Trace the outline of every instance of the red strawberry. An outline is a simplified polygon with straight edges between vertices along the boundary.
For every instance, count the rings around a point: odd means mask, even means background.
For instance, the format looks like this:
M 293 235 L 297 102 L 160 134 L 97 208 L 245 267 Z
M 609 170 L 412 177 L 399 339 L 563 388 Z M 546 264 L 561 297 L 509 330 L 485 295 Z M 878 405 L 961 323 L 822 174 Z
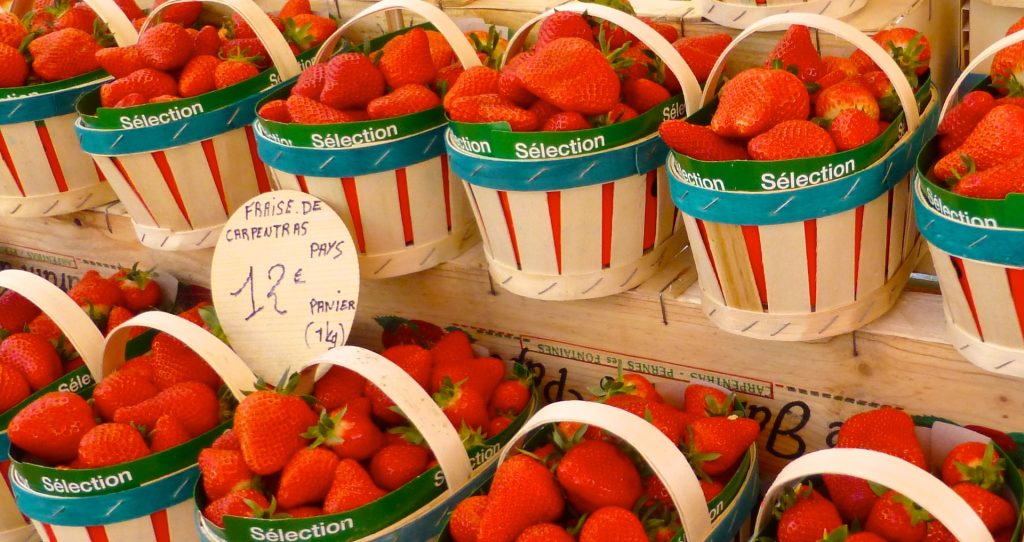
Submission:
M 574 111 L 587 115 L 605 114 L 618 102 L 621 86 L 614 70 L 602 53 L 592 43 L 580 38 L 559 38 L 536 51 L 519 69 L 520 77 L 525 87 L 533 94 L 567 111 Z
M 955 150 L 943 156 L 934 166 L 934 174 L 941 180 L 949 181 L 958 175 L 966 174 L 969 168 L 964 164 L 965 156 L 973 162 L 975 170 L 982 171 L 1006 161 L 1018 155 L 1020 151 L 1018 143 L 1024 139 L 1024 108 L 1011 105 L 999 105 L 987 113 L 961 146 Z
M 449 520 L 448 530 L 454 542 L 477 542 L 477 533 L 482 516 L 486 508 L 488 500 L 487 495 L 474 495 L 459 502 L 454 509 Z
M 8 12 L 0 13 L 0 44 L 6 45 L 14 49 L 18 49 L 28 32 L 17 16 Z
M 528 107 L 539 101 L 525 86 L 520 76 L 520 70 L 533 55 L 533 52 L 523 52 L 514 56 L 507 61 L 500 74 L 496 92 L 504 98 L 521 107 Z M 476 92 L 482 94 L 488 92 Z
M 333 411 L 329 415 L 326 411 L 322 413 L 316 427 L 305 433 L 305 437 L 314 439 L 314 445 L 324 444 L 330 447 L 339 457 L 360 460 L 368 459 L 380 450 L 384 443 L 384 436 L 380 430 L 370 418 L 368 413 L 346 407 L 342 407 Z
M 539 28 L 537 41 L 534 48 L 538 48 L 559 38 L 574 37 L 593 43 L 594 39 L 591 28 L 585 17 L 577 12 L 557 12 L 544 20 Z
M 476 357 L 471 346 L 472 342 L 468 334 L 460 330 L 453 330 L 446 333 L 440 338 L 436 340 L 434 344 L 430 349 L 431 356 L 436 364 L 442 365 L 450 361 L 459 361 Z
M 453 101 L 448 112 L 451 119 L 458 122 L 507 122 L 512 130 L 519 132 L 536 130 L 538 123 L 535 115 L 529 111 L 520 108 L 496 94 L 485 94 L 483 95 L 462 97 Z
M 453 383 L 450 378 L 445 378 L 441 387 L 434 395 L 434 400 L 443 411 L 456 429 L 464 426 L 475 429 L 480 429 L 488 427 L 487 399 L 475 389 L 465 385 L 465 380 Z
M 45 387 L 60 377 L 63 373 L 63 368 L 60 357 L 53 345 L 44 337 L 27 333 L 17 333 L 4 339 L 0 346 L 0 362 L 20 371 L 33 392 Z
M 129 462 L 150 455 L 150 450 L 138 429 L 127 424 L 117 423 L 104 423 L 94 427 L 82 436 L 78 449 L 78 459 L 84 468 L 97 468 Z
M 336 468 L 330 489 L 325 499 L 323 508 L 325 513 L 331 514 L 353 510 L 383 497 L 387 492 L 377 486 L 367 471 L 357 462 L 351 459 L 342 459 Z
M 419 84 L 409 84 L 399 87 L 388 94 L 375 99 L 368 104 L 367 109 L 370 118 L 375 120 L 379 119 L 399 117 L 427 110 L 441 105 L 441 101 L 435 93 L 427 87 Z
M 579 542 L 604 542 L 613 539 L 617 542 L 648 542 L 649 539 L 641 521 L 630 509 L 616 506 L 608 506 L 597 510 L 586 519 L 579 534 Z
M 919 542 L 923 540 L 926 534 L 927 522 L 932 517 L 907 498 L 894 491 L 888 491 L 877 499 L 870 512 L 865 525 L 865 529 L 881 536 L 887 540 L 895 542 Z
M 568 450 L 558 466 L 556 473 L 558 481 L 564 490 L 568 499 L 576 509 L 583 513 L 589 513 L 606 506 L 632 507 L 633 503 L 644 493 L 639 473 L 629 456 L 607 441 L 599 440 L 583 440 Z
M 304 506 L 293 508 L 280 510 L 280 514 L 288 517 L 292 519 L 312 518 L 324 515 L 324 511 L 321 507 L 313 506 Z
M 659 22 L 647 17 L 639 17 L 641 20 L 657 32 L 669 42 L 672 42 L 679 38 L 679 32 L 677 28 L 668 23 Z
M 477 66 L 464 71 L 444 96 L 444 107 L 449 108 L 455 99 L 467 96 L 474 96 L 499 93 L 499 80 L 506 75 L 486 66 Z
M 878 122 L 872 119 L 865 113 L 858 109 L 848 109 L 843 111 L 833 119 L 829 127 L 829 133 L 832 137 L 838 151 L 844 151 L 861 146 L 873 140 L 880 132 L 880 126 Z
M 456 63 L 442 68 L 437 71 L 436 79 L 431 87 L 437 91 L 440 96 L 444 96 L 446 90 L 451 88 L 455 83 L 460 75 L 465 71 L 460 64 Z
M 732 40 L 732 36 L 726 33 L 718 33 L 699 36 L 682 37 L 675 41 L 705 52 L 713 55 L 717 57 L 721 55 Z
M 0 294 L 0 330 L 6 331 L 12 333 L 23 331 L 29 323 L 41 316 L 41 311 L 30 301 L 13 290 L 8 290 Z
M 59 30 L 69 28 L 74 28 L 89 34 L 93 34 L 94 24 L 96 20 L 96 15 L 90 7 L 82 2 L 78 4 L 73 4 L 56 18 L 53 23 L 53 28 Z
M 337 28 L 337 22 L 333 19 L 312 14 L 296 14 L 286 21 L 284 32 L 290 43 L 296 44 L 301 52 L 312 49 L 323 43 Z
M 689 433 L 684 437 L 691 456 L 691 462 L 710 476 L 722 475 L 734 466 L 756 440 L 760 432 L 760 425 L 752 419 L 732 415 L 727 417 L 700 418 L 692 422 Z
M 362 391 L 366 384 L 366 379 L 354 371 L 341 367 L 333 366 L 315 383 L 313 395 L 326 410 L 333 410 L 343 406 L 352 399 L 362 396 Z
M 287 0 L 277 15 L 282 19 L 287 19 L 302 14 L 311 14 L 312 12 L 311 5 L 309 0 Z
M 872 36 L 872 40 L 882 46 L 893 57 L 910 80 L 913 87 L 917 88 L 917 77 L 927 72 L 931 54 L 929 40 L 920 32 L 911 28 L 898 27 L 881 31 Z M 872 61 L 862 51 L 858 50 L 851 55 L 851 59 L 860 67 L 862 73 L 873 70 L 871 68 L 877 69 Z
M 274 390 L 261 390 L 247 396 L 237 407 L 234 416 L 234 430 L 238 436 L 247 465 L 255 474 L 266 475 L 274 473 L 283 468 L 292 455 L 308 443 L 303 434 L 306 430 L 317 423 L 317 417 L 302 398 L 290 394 L 299 380 L 294 374 L 289 383 Z
M 169 414 L 175 417 L 193 436 L 197 436 L 214 428 L 219 423 L 220 407 L 217 395 L 207 386 L 194 380 L 173 385 L 163 390 L 153 397 L 137 404 L 120 408 L 114 413 L 114 421 L 120 423 L 132 423 L 152 428 L 162 415 Z
M 292 95 L 287 100 L 287 111 L 294 122 L 301 124 L 330 124 L 356 121 L 355 117 L 348 112 L 337 110 L 319 102 L 301 95 Z
M 260 70 L 253 62 L 253 60 L 245 57 L 230 57 L 217 65 L 214 72 L 215 88 L 219 90 L 239 83 L 257 76 Z
M 509 415 L 500 415 L 502 416 L 495 417 L 490 420 L 486 433 L 488 438 L 495 438 L 507 429 L 515 419 Z
M 561 526 L 550 523 L 541 523 L 527 528 L 516 538 L 515 542 L 575 542 L 575 539 Z
M 239 58 L 243 57 L 252 59 L 255 64 L 261 68 L 266 68 L 269 64 L 269 55 L 262 43 L 259 39 L 253 38 L 239 38 L 229 40 L 221 45 L 217 56 L 224 59 L 235 57 Z
M 67 79 L 99 68 L 94 55 L 100 47 L 90 34 L 74 28 L 66 28 L 39 37 L 29 43 L 28 49 L 33 59 L 32 64 L 33 73 L 44 81 L 49 82 Z
M 203 489 L 207 498 L 212 501 L 239 490 L 252 486 L 254 476 L 247 466 L 240 450 L 230 450 L 210 448 L 201 451 L 198 457 L 198 467 L 202 476 Z
M 689 45 L 687 40 L 692 39 L 683 37 L 676 41 L 673 46 L 690 68 L 699 82 L 703 84 L 709 77 L 718 59 L 718 55 Z M 675 75 L 670 72 L 665 74 L 665 86 L 674 92 L 678 92 L 680 86 Z
M 426 471 L 430 457 L 429 451 L 421 446 L 405 443 L 385 445 L 374 455 L 370 463 L 370 473 L 375 483 L 380 487 L 388 491 L 397 489 Z
M 421 27 L 413 29 L 388 41 L 382 49 L 378 64 L 388 85 L 393 88 L 397 88 L 409 84 L 429 85 L 434 79 L 436 74 L 426 33 Z
M 452 64 L 455 59 L 455 55 L 453 50 L 445 37 L 439 32 L 432 30 L 427 30 L 426 33 L 432 60 L 435 70 L 440 70 Z
M 940 150 L 943 154 L 947 154 L 955 150 L 962 145 L 984 116 L 997 105 L 994 97 L 986 91 L 973 91 L 965 95 L 961 101 L 948 112 L 938 125 L 939 145 Z
M 779 123 L 788 120 L 804 120 L 808 118 L 810 110 L 809 96 L 802 82 L 794 75 L 783 70 L 756 68 L 743 71 L 724 85 L 719 95 L 719 104 L 709 127 L 717 134 L 726 137 L 752 137 L 762 133 Z
M 182 97 L 192 97 L 212 91 L 217 88 L 214 75 L 222 61 L 214 56 L 206 55 L 192 57 L 183 68 L 179 77 L 179 92 Z
M 163 22 L 147 29 L 140 37 L 136 46 L 147 65 L 152 68 L 165 71 L 175 70 L 183 67 L 192 55 L 194 42 L 188 32 L 180 25 L 170 22 L 166 22 L 166 16 Z
M 663 121 L 659 129 L 659 133 L 668 146 L 677 152 L 698 160 L 709 161 L 738 160 L 748 160 L 749 156 L 745 147 L 719 136 L 706 126 L 695 125 L 681 119 Z
M 839 528 L 843 523 L 835 506 L 828 500 L 808 486 L 800 486 L 793 490 L 787 490 L 782 502 L 783 509 L 778 524 L 776 536 L 779 542 L 818 542 L 823 539 L 825 535 Z
M 726 415 L 730 413 L 733 400 L 728 393 L 718 388 L 694 383 L 690 383 L 684 391 L 684 410 L 690 414 L 702 416 L 715 415 Z
M 129 75 L 133 72 L 147 67 L 138 49 L 134 46 L 127 47 L 111 47 L 98 50 L 95 54 L 96 61 L 101 67 L 116 78 L 121 78 Z
M 5 363 L 0 363 L 0 412 L 4 412 L 25 400 L 31 393 L 29 386 L 22 374 L 15 368 Z
M 53 464 L 67 463 L 77 457 L 79 443 L 83 436 L 96 425 L 91 407 L 82 397 L 70 392 L 59 391 L 46 394 L 32 402 L 13 417 L 8 427 L 8 434 L 12 444 L 27 452 Z
M 292 95 L 298 94 L 314 100 L 320 100 L 330 69 L 328 64 L 316 64 L 306 69 L 299 77 L 295 85 L 291 90 Z
M 453 382 L 465 381 L 465 387 L 473 389 L 485 400 L 491 397 L 495 389 L 505 377 L 505 366 L 501 361 L 493 357 L 477 358 L 473 357 L 460 360 L 436 361 L 433 365 L 429 392 L 439 392 L 446 377 Z
M 193 37 L 193 56 L 199 56 L 203 55 L 218 56 L 221 45 L 221 40 L 216 27 L 209 25 L 205 25 L 199 29 Z
M 830 134 L 815 123 L 804 120 L 790 120 L 778 124 L 769 130 L 755 137 L 748 142 L 747 150 L 753 160 L 783 160 L 807 157 L 824 156 L 836 153 L 836 146 Z
M 1003 530 L 1012 529 L 1016 522 L 1017 516 L 1016 511 L 1010 503 L 1001 497 L 976 485 L 964 482 L 953 486 L 953 491 L 963 499 L 981 519 L 990 533 L 998 533 Z
M 209 503 L 203 511 L 204 516 L 210 521 L 219 527 L 224 528 L 223 518 L 226 516 L 249 517 L 262 516 L 264 510 L 270 507 L 270 503 L 262 493 L 253 488 L 246 488 L 229 494 Z
M 867 531 L 863 531 L 858 533 L 852 534 L 845 538 L 845 542 L 887 542 L 885 539 L 873 533 Z
M 501 381 L 496 387 L 489 401 L 489 412 L 493 415 L 501 413 L 508 413 L 517 415 L 525 409 L 530 399 L 530 390 L 529 383 L 519 379 Z
M 194 2 L 183 2 L 164 9 L 160 13 L 160 21 L 167 23 L 175 23 L 187 28 L 192 26 L 202 13 L 202 3 L 198 1 Z M 154 6 L 159 6 L 167 0 L 157 0 Z
M 118 306 L 113 306 L 107 320 L 106 330 L 104 334 L 106 336 L 119 326 L 131 319 L 134 315 L 134 313 L 128 309 Z M 141 334 L 144 330 L 138 328 L 130 332 L 133 337 Z
M 537 119 L 538 124 L 542 125 L 552 116 L 561 112 L 561 110 L 556 106 L 542 100 L 538 100 L 529 107 L 528 111 L 534 114 Z M 622 107 L 627 107 L 623 105 Z
M 938 521 L 934 520 L 927 523 L 927 530 L 924 542 L 960 542 Z M 882 538 L 880 542 L 886 542 Z
M 980 172 L 970 172 L 956 182 L 953 189 L 955 193 L 970 197 L 992 199 L 1004 199 L 1008 193 L 1016 193 L 1024 191 L 1024 153 L 1010 160 Z
M 481 518 L 476 540 L 480 542 L 513 542 L 527 528 L 538 523 L 554 521 L 561 517 L 566 504 L 550 470 L 542 463 L 526 455 L 515 455 L 497 467 L 491 486 L 486 507 Z M 529 492 L 524 492 L 522 488 L 530 488 Z
M 258 111 L 258 115 L 265 120 L 284 123 L 291 123 L 292 119 L 288 111 L 286 100 L 279 99 L 272 100 L 263 104 Z
M 543 124 L 540 131 L 566 131 L 585 130 L 591 128 L 590 122 L 583 116 L 576 112 L 561 112 L 549 117 Z
M 189 381 L 198 381 L 213 390 L 219 389 L 222 382 L 220 377 L 206 361 L 185 344 L 166 333 L 159 333 L 152 339 L 151 353 L 152 359 L 151 364 L 153 375 L 152 381 L 162 390 L 176 384 Z
M 133 371 L 116 371 L 96 385 L 93 392 L 93 400 L 97 411 L 102 418 L 107 421 L 113 421 L 115 413 L 120 408 L 137 404 L 154 397 L 159 393 L 159 389 L 147 379 Z
M 145 96 L 139 93 L 132 93 L 127 95 L 116 103 L 113 107 L 118 108 L 136 107 L 137 106 L 146 104 L 147 100 Z
M 211 448 L 216 449 L 232 450 L 241 451 L 241 446 L 236 433 L 232 429 L 228 429 L 211 444 Z
M 852 60 L 846 57 L 832 56 L 823 56 L 822 60 L 825 66 L 824 74 L 829 74 L 835 72 L 841 72 L 848 77 L 857 77 L 860 73 L 857 64 Z
M 812 82 L 825 75 L 827 69 L 818 52 L 813 42 L 808 27 L 801 25 L 791 25 L 782 37 L 779 42 L 766 58 L 765 67 L 770 67 L 778 60 L 783 69 L 795 69 L 801 80 L 805 82 Z
M 417 344 L 425 348 L 430 348 L 446 334 L 441 328 L 434 324 L 420 320 L 409 320 L 396 316 L 379 316 L 374 319 L 383 329 L 381 339 L 384 349 L 401 344 Z
M 134 19 L 140 17 L 144 17 L 145 15 L 141 8 L 136 3 L 134 0 L 115 0 L 115 3 L 129 19 Z
M 331 487 L 336 469 L 340 460 L 336 455 L 326 448 L 317 447 L 300 449 L 289 460 L 282 471 L 277 490 L 275 494 L 278 504 L 286 508 L 319 503 L 326 497 Z
M 992 443 L 985 444 L 978 442 L 964 442 L 951 450 L 944 459 L 941 470 L 942 478 L 947 485 L 953 486 L 961 482 L 969 482 L 991 491 L 1002 486 L 1005 466 L 1005 460 L 996 452 Z
M 336 109 L 351 109 L 364 108 L 373 100 L 385 95 L 385 83 L 384 76 L 370 58 L 365 55 L 357 53 L 344 53 L 333 57 L 327 65 L 323 88 L 318 98 L 325 104 Z
M 871 91 L 856 80 L 847 80 L 821 91 L 815 103 L 815 115 L 830 120 L 846 109 L 856 108 L 863 111 L 874 120 L 878 120 L 880 115 L 879 105 Z
M 125 78 L 118 79 L 101 87 L 101 107 L 111 107 L 129 94 L 138 93 L 150 99 L 164 95 L 175 95 L 178 91 L 178 85 L 176 80 L 171 76 L 163 72 L 149 68 L 134 71 Z
M 628 79 L 623 85 L 623 94 L 625 103 L 641 114 L 649 110 L 667 100 L 671 97 L 668 91 L 662 86 L 655 82 L 648 79 Z
M 191 440 L 192 436 L 184 425 L 175 417 L 169 414 L 165 414 L 158 419 L 150 435 L 150 449 L 154 454 L 177 446 L 185 443 Z

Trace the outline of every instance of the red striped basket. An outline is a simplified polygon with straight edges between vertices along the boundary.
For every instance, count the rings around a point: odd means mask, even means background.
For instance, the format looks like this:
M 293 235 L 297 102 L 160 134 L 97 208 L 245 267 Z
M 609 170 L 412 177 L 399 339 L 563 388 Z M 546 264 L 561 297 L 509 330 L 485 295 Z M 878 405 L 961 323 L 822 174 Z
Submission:
M 759 20 L 769 16 L 784 13 L 812 13 L 837 18 L 843 18 L 867 6 L 868 0 L 751 0 L 699 0 L 701 13 L 704 18 L 724 27 L 742 29 Z

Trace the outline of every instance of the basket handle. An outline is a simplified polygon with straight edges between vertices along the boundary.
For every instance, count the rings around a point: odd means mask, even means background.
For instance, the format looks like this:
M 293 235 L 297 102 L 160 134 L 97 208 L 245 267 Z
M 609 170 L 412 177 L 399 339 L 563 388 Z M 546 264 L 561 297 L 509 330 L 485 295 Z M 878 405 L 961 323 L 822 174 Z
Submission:
M 946 527 L 959 541 L 982 542 L 992 542 L 993 538 L 981 520 L 973 511 L 968 504 L 940 480 L 924 470 L 904 460 L 879 452 L 859 449 L 835 448 L 814 452 L 803 456 L 786 466 L 779 474 L 768 491 L 759 509 L 754 532 L 760 534 L 770 520 L 773 505 L 784 488 L 809 477 L 821 474 L 837 474 L 857 477 L 883 485 L 906 496 L 926 510 Z
M 500 465 L 530 432 L 545 425 L 566 421 L 586 424 L 601 428 L 631 444 L 650 466 L 666 488 L 680 517 L 687 540 L 701 541 L 707 539 L 711 531 L 711 518 L 697 477 L 685 457 L 670 439 L 649 423 L 639 423 L 635 415 L 610 405 L 587 401 L 572 400 L 558 402 L 547 405 L 530 418 L 502 450 L 498 461 Z
M 479 58 L 471 45 L 457 25 L 440 9 L 432 4 L 421 0 L 381 0 L 371 5 L 352 17 L 341 26 L 325 41 L 312 64 L 325 63 L 330 57 L 337 43 L 351 27 L 364 18 L 377 13 L 389 10 L 407 10 L 421 16 L 435 27 L 446 39 L 464 68 L 467 69 L 481 65 Z
M 78 353 L 95 379 L 100 373 L 102 360 L 104 339 L 98 328 L 88 316 L 69 296 L 47 280 L 26 271 L 11 269 L 0 271 L 0 286 L 16 292 L 35 304 L 43 313 L 47 314 L 60 329 Z
M 295 77 L 301 73 L 301 68 L 282 34 L 265 13 L 252 0 L 169 0 L 158 6 L 154 7 L 140 30 L 140 34 L 144 33 L 157 17 L 161 11 L 173 5 L 195 1 L 207 2 L 226 6 L 239 15 L 250 26 L 269 54 L 271 62 L 276 68 L 281 81 Z
M 781 25 L 800 24 L 832 33 L 858 48 L 870 57 L 888 77 L 902 105 L 909 131 L 915 130 L 920 124 L 920 117 L 914 92 L 901 69 L 882 47 L 860 31 L 846 23 L 826 16 L 807 13 L 784 13 L 767 17 L 751 24 L 728 45 L 714 66 L 704 89 L 702 105 L 710 101 L 715 95 L 718 81 L 723 73 L 728 55 L 746 38 L 756 32 Z
M 436 458 L 447 482 L 449 494 L 456 492 L 470 480 L 473 470 L 467 453 L 455 428 L 430 395 L 407 373 L 388 359 L 369 350 L 352 346 L 341 346 L 318 355 L 302 366 L 301 370 L 327 363 L 348 369 L 357 373 L 379 388 L 386 396 L 390 398 L 422 435 Z
M 952 105 L 959 93 L 964 82 L 981 64 L 1000 51 L 1013 45 L 1024 42 L 1024 30 L 1022 30 L 1001 38 L 978 54 L 962 71 L 960 75 L 953 85 L 940 111 L 939 116 L 940 119 L 944 118 L 947 111 Z
M 125 348 L 130 338 L 130 332 L 132 327 L 145 327 L 163 332 L 183 342 L 204 359 L 224 381 L 232 395 L 239 400 L 244 398 L 245 392 L 253 391 L 257 378 L 231 348 L 203 328 L 183 318 L 159 311 L 150 311 L 139 314 L 118 326 L 108 334 L 103 350 L 103 366 L 101 371 L 94 373 L 97 381 L 101 381 L 104 376 L 111 374 L 125 363 Z
M 133 24 L 113 0 L 83 0 L 96 14 L 99 18 L 107 24 L 117 44 L 122 47 L 136 44 L 138 35 Z M 32 0 L 14 0 L 11 4 L 9 10 L 20 17 L 31 9 Z
M 667 69 L 675 75 L 681 86 L 685 105 L 688 115 L 697 111 L 700 100 L 701 86 L 686 62 L 666 39 L 642 21 L 628 14 L 604 5 L 573 1 L 548 10 L 527 21 L 510 39 L 502 60 L 502 65 L 521 50 L 533 26 L 559 11 L 566 11 L 593 16 L 612 23 L 626 30 L 656 54 L 665 64 Z

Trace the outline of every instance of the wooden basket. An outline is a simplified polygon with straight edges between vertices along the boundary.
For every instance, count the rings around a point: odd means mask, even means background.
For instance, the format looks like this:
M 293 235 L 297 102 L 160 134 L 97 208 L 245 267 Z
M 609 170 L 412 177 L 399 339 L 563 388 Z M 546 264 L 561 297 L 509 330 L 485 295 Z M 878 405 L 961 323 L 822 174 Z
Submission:
M 163 542 L 198 542 L 199 536 L 192 521 L 192 500 L 193 488 L 199 475 L 196 463 L 200 450 L 208 446 L 230 426 L 229 420 L 210 431 L 176 447 L 128 463 L 97 469 L 60 469 L 13 461 L 11 476 L 18 507 L 32 522 L 41 538 L 49 542 L 78 542 L 82 541 L 133 542 L 152 540 Z M 188 345 L 217 371 L 234 397 L 241 401 L 245 393 L 254 389 L 255 377 L 229 347 L 199 326 L 171 314 L 154 311 L 140 314 L 114 329 L 107 337 L 103 350 L 102 363 L 91 366 L 96 375 L 111 374 L 124 363 L 125 349 L 133 327 L 142 326 L 170 334 Z M 91 495 L 74 495 L 59 488 L 87 481 Z M 96 489 L 98 479 L 109 485 Z
M 924 86 L 922 98 L 931 101 L 920 116 L 915 96 L 896 64 L 881 47 L 853 28 L 828 17 L 805 14 L 778 15 L 754 23 L 726 48 L 710 78 L 703 99 L 710 102 L 729 51 L 746 37 L 759 30 L 782 24 L 802 24 L 834 33 L 868 53 L 890 78 L 903 104 L 906 133 L 900 118 L 873 145 L 885 144 L 874 155 L 870 145 L 829 157 L 769 162 L 702 162 L 678 155 L 669 160 L 673 198 L 683 214 L 700 281 L 704 311 L 718 327 L 733 333 L 768 340 L 811 340 L 850 332 L 882 315 L 893 306 L 922 250 L 912 216 L 909 179 L 914 157 L 937 122 L 937 96 L 933 85 Z M 791 188 L 780 181 L 788 176 L 790 180 L 804 179 L 803 187 Z M 766 174 L 780 180 L 766 186 Z M 711 107 L 702 110 L 700 116 L 709 116 Z
M 0 89 L 0 217 L 35 217 L 59 215 L 93 207 L 116 200 L 116 196 L 92 160 L 80 147 L 73 129 L 75 118 L 74 102 L 78 97 L 109 79 L 109 75 L 101 69 L 66 80 L 22 87 Z M 98 17 L 107 23 L 118 44 L 124 46 L 134 44 L 137 38 L 134 27 L 117 5 L 109 0 L 85 0 Z M 11 11 L 19 15 L 31 8 L 18 1 Z
M 7 433 L 7 427 L 14 415 L 42 395 L 59 389 L 82 393 L 91 390 L 94 382 L 87 365 L 99 366 L 103 351 L 103 335 L 82 309 L 75 304 L 65 293 L 48 281 L 34 274 L 19 270 L 0 271 L 0 287 L 15 291 L 30 301 L 51 318 L 78 353 L 86 365 L 64 375 L 49 385 L 35 392 L 19 404 L 0 415 L 0 471 L 6 474 L 0 480 L 0 542 L 21 542 L 30 538 L 34 531 L 27 518 L 18 511 L 7 473 L 11 462 L 9 454 L 10 442 Z
M 808 0 L 804 1 L 794 0 L 700 0 L 701 13 L 703 17 L 719 25 L 729 28 L 743 29 L 755 22 L 770 16 L 785 13 L 811 13 L 836 18 L 843 18 L 863 8 L 869 2 L 865 0 Z
M 227 88 L 187 99 L 121 109 L 99 108 L 98 90 L 86 95 L 77 105 L 81 118 L 75 124 L 83 149 L 94 157 L 102 172 L 130 213 L 140 241 L 148 247 L 165 250 L 192 250 L 213 246 L 224 223 L 235 209 L 253 196 L 271 190 L 269 173 L 258 155 L 251 123 L 255 117 L 255 103 L 281 81 L 295 77 L 301 70 L 283 37 L 263 11 L 249 0 L 203 0 L 229 7 L 249 24 L 260 38 L 272 59 L 274 67 L 249 80 Z M 165 7 L 189 0 L 171 0 L 156 7 L 150 14 L 142 30 L 154 22 Z
M 606 296 L 631 289 L 652 276 L 685 242 L 669 197 L 664 165 L 666 147 L 654 131 L 662 119 L 681 116 L 686 108 L 696 107 L 700 86 L 680 56 L 667 41 L 638 19 L 604 6 L 575 2 L 558 6 L 558 11 L 572 11 L 607 20 L 624 28 L 655 52 L 683 84 L 683 101 L 677 96 L 630 121 L 607 127 L 572 132 L 516 133 L 495 125 L 452 123 L 446 139 L 453 170 L 463 182 L 484 240 L 485 253 L 494 283 L 516 294 L 537 299 L 579 299 Z M 549 10 L 528 22 L 510 39 L 506 59 L 518 52 L 532 27 L 557 11 Z
M 454 258 L 480 240 L 464 192 L 452 184 L 442 138 L 447 125 L 442 107 L 432 110 L 392 119 L 328 125 L 296 125 L 271 122 L 257 117 L 256 132 L 261 157 L 271 168 L 278 188 L 303 191 L 323 199 L 341 216 L 354 236 L 359 249 L 360 268 L 364 278 L 386 278 L 422 271 Z M 478 57 L 457 26 L 440 9 L 419 0 L 386 0 L 372 5 L 347 21 L 325 43 L 312 64 L 327 63 L 337 41 L 367 17 L 385 11 L 405 9 L 421 15 L 449 40 L 465 68 L 481 65 Z M 387 134 L 384 138 L 362 143 L 353 143 L 353 136 L 361 138 L 367 133 Z M 287 97 L 290 87 L 268 98 Z
M 1024 224 L 1020 220 L 1023 196 L 1015 193 L 1003 200 L 981 200 L 957 195 L 929 180 L 925 174 L 939 157 L 937 140 L 932 140 L 921 152 L 917 165 L 918 178 L 914 193 L 918 226 L 927 240 L 940 284 L 949 339 L 962 356 L 983 369 L 1012 376 L 1024 377 L 1024 246 Z M 965 81 L 976 68 L 1004 48 L 1024 41 L 1024 30 L 999 40 L 976 56 L 957 81 L 942 108 L 942 116 L 951 107 Z
M 225 529 L 215 526 L 197 511 L 196 522 L 205 542 L 248 542 L 256 539 L 252 533 L 279 533 L 281 540 L 309 540 L 313 525 L 327 525 L 318 539 L 338 542 L 399 541 L 430 541 L 439 534 L 455 505 L 489 479 L 497 465 L 498 451 L 535 412 L 539 400 L 535 392 L 526 409 L 498 436 L 487 440 L 485 445 L 467 452 L 455 428 L 427 392 L 401 368 L 375 352 L 352 346 L 344 346 L 327 351 L 301 367 L 306 370 L 323 365 L 334 365 L 355 371 L 380 388 L 407 416 L 410 422 L 423 436 L 439 463 L 402 487 L 373 502 L 350 511 L 304 519 L 260 519 L 225 517 Z

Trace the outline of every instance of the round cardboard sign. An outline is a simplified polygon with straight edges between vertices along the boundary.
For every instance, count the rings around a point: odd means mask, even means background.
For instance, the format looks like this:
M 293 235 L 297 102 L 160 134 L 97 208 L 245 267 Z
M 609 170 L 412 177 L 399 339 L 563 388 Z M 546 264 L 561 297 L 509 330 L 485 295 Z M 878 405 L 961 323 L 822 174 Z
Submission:
M 342 219 L 322 200 L 299 191 L 274 191 L 254 197 L 240 207 L 228 220 L 222 231 L 214 253 L 211 279 L 214 304 L 221 323 L 232 347 L 257 375 L 269 382 L 276 382 L 286 370 L 297 368 L 311 358 L 346 343 L 355 314 L 359 287 L 357 249 Z

